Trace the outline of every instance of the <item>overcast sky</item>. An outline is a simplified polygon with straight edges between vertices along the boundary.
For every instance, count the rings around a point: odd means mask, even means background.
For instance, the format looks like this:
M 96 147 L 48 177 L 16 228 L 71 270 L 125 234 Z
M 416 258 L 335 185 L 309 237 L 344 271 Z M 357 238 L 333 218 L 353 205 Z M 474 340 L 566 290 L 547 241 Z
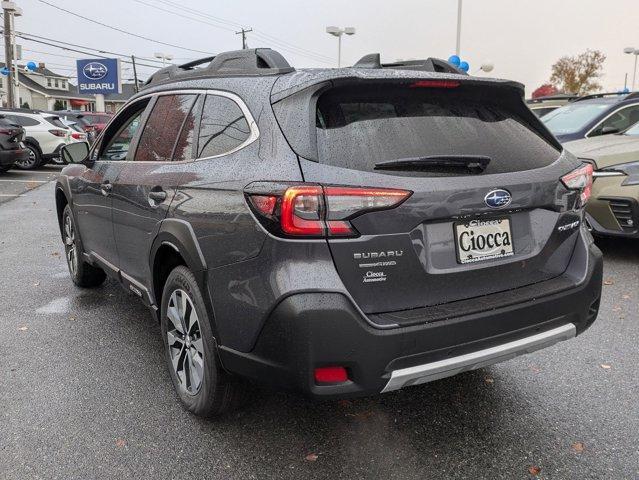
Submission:
M 249 47 L 276 47 L 294 67 L 335 66 L 337 54 L 337 39 L 325 33 L 326 25 L 354 26 L 358 33 L 343 39 L 343 64 L 350 65 L 366 53 L 381 52 L 382 61 L 433 56 L 445 59 L 454 52 L 456 24 L 457 0 L 321 0 L 317 1 L 269 0 L 218 1 L 210 0 L 121 0 L 93 1 L 45 0 L 50 3 L 121 29 L 177 46 L 214 53 L 241 47 L 241 37 L 233 33 L 241 24 L 256 30 L 248 35 Z M 623 87 L 625 72 L 632 78 L 633 57 L 622 53 L 625 46 L 639 46 L 639 11 L 636 0 L 615 0 L 608 2 L 597 0 L 463 0 L 462 58 L 470 63 L 473 74 L 485 60 L 496 64 L 492 76 L 518 80 L 526 85 L 528 93 L 549 79 L 551 64 L 563 55 L 573 55 L 588 49 L 599 49 L 607 55 L 602 82 L 605 90 L 615 91 Z M 72 16 L 35 0 L 14 0 L 23 10 L 23 16 L 16 20 L 16 30 L 90 47 L 151 58 L 158 51 L 173 54 L 177 62 L 204 56 L 200 53 L 139 39 Z M 24 60 L 46 61 L 51 70 L 73 76 L 74 60 L 68 57 L 83 58 L 87 56 L 19 39 L 24 49 Z M 142 66 L 139 72 L 145 78 L 153 69 Z M 33 52 L 53 52 L 61 57 Z M 133 77 L 129 69 L 124 77 Z

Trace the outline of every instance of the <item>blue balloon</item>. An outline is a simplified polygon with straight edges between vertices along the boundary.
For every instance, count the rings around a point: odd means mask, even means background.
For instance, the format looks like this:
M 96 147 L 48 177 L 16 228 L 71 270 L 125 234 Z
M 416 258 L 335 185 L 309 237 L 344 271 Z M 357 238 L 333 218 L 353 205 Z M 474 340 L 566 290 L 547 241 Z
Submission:
M 461 62 L 461 60 L 459 56 L 457 55 L 452 55 L 448 58 L 448 62 L 457 67 L 459 67 Z
M 37 68 L 37 64 L 33 61 L 29 61 L 26 65 L 27 69 L 31 71 L 35 71 Z
M 468 72 L 468 71 L 470 68 L 469 63 L 465 61 L 461 61 L 458 67 L 461 70 L 464 72 Z
M 3 76 L 8 76 L 10 72 L 8 68 L 6 67 L 2 67 L 4 68 L 0 69 L 0 74 L 5 75 Z

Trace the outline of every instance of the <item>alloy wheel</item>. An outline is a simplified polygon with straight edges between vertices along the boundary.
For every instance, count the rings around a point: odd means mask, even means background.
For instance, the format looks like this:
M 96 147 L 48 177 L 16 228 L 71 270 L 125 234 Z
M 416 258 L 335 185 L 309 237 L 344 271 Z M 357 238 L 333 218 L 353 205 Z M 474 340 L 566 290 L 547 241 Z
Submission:
M 33 168 L 35 165 L 37 161 L 37 156 L 35 151 L 31 147 L 27 147 L 28 151 L 29 149 L 29 154 L 27 158 L 17 161 L 16 164 L 18 166 L 25 169 Z
M 66 215 L 64 218 L 64 239 L 66 254 L 67 261 L 69 269 L 74 277 L 77 271 L 77 248 L 75 240 L 75 231 L 74 227 L 73 222 L 70 215 Z
M 191 395 L 197 394 L 202 384 L 204 368 L 204 349 L 199 320 L 192 300 L 184 290 L 177 289 L 170 295 L 167 311 L 167 336 L 169 352 L 172 365 L 182 390 Z

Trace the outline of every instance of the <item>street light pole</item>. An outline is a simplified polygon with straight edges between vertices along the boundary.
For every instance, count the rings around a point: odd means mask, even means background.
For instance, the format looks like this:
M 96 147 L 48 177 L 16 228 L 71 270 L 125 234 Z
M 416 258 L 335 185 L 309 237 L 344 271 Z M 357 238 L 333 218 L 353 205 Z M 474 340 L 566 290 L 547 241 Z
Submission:
M 348 27 L 342 28 L 333 26 L 326 27 L 326 33 L 338 37 L 338 68 L 341 67 L 341 40 L 343 34 L 349 35 L 354 35 L 356 31 L 354 27 Z
M 634 48 L 635 47 L 628 47 L 623 49 L 624 53 L 629 54 L 633 54 L 635 58 L 634 59 L 634 63 L 632 81 L 632 86 L 631 91 L 635 90 L 636 73 L 637 67 L 637 58 L 639 55 L 639 50 Z
M 455 53 L 458 57 L 459 56 L 461 51 L 461 34 L 462 12 L 462 0 L 458 0 L 457 24 L 456 45 Z
M 173 55 L 169 54 L 166 54 L 162 52 L 154 52 L 154 57 L 162 60 L 162 65 L 163 69 L 165 67 L 165 63 L 166 61 L 170 61 L 173 59 Z

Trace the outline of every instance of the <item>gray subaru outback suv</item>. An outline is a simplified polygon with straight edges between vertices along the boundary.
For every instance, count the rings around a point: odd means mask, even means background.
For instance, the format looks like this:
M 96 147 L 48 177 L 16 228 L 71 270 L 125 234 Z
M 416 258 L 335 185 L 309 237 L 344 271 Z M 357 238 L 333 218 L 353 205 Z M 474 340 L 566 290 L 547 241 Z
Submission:
M 160 71 L 114 117 L 91 148 L 84 144 L 67 145 L 62 153 L 69 162 L 56 184 L 57 212 L 72 281 L 80 287 L 98 287 L 108 275 L 147 304 L 160 323 L 168 369 L 180 399 L 188 409 L 202 416 L 220 413 L 240 402 L 246 380 L 302 392 L 313 398 L 338 398 L 387 392 L 488 365 L 574 337 L 588 328 L 598 315 L 603 260 L 583 222 L 583 207 L 591 191 L 592 167 L 566 152 L 525 104 L 520 83 L 472 77 L 437 59 L 391 64 L 380 64 L 379 55 L 368 55 L 350 69 L 295 70 L 273 49 L 235 51 Z

